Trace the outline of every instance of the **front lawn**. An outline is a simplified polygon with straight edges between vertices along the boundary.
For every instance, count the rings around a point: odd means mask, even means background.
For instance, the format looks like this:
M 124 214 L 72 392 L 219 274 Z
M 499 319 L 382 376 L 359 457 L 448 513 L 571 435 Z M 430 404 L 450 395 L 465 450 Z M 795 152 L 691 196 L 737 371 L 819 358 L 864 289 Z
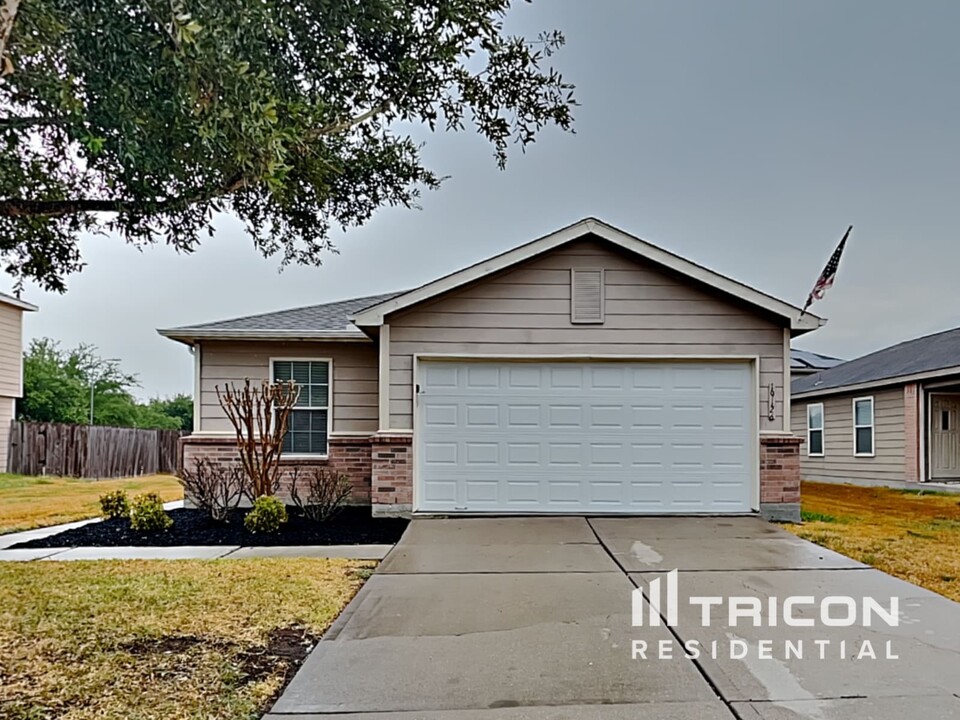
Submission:
M 314 559 L 261 559 L 210 561 L 128 561 L 0 563 L 0 717 L 10 720 L 111 718 L 168 719 L 194 718 L 234 720 L 259 717 L 295 670 L 308 649 L 336 617 L 371 572 L 373 562 Z
M 960 601 L 960 495 L 925 493 L 892 489 L 804 482 L 801 488 L 803 525 L 784 525 L 787 529 L 802 537 L 913 583 L 934 591 L 954 600 Z
M 0 534 L 46 526 L 99 516 L 99 495 L 118 489 L 126 490 L 130 496 L 145 492 L 158 492 L 165 501 L 181 500 L 184 494 L 177 479 L 169 475 L 152 475 L 133 478 L 98 480 L 52 477 L 35 477 L 5 474 L 0 474 Z

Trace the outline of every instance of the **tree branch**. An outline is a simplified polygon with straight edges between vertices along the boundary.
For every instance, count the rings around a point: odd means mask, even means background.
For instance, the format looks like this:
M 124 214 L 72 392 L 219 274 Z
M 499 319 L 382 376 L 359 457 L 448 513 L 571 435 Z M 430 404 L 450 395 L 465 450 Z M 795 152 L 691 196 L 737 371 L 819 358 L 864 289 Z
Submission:
M 106 212 L 145 214 L 152 214 L 174 209 L 195 203 L 208 201 L 235 192 L 248 184 L 247 178 L 240 173 L 219 188 L 186 196 L 159 201 L 138 201 L 83 198 L 63 200 L 32 200 L 13 198 L 0 199 L 0 217 L 41 217 L 52 218 L 83 213 Z
M 7 54 L 7 44 L 9 40 L 20 4 L 20 0 L 3 0 L 3 4 L 0 8 L 0 78 L 10 74 L 15 70 L 12 62 Z

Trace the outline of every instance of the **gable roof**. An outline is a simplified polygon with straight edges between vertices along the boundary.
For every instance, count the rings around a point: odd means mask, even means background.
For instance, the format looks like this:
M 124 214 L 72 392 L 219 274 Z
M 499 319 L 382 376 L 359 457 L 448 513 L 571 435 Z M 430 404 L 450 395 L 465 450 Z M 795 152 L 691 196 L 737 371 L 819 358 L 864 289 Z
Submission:
M 555 232 L 411 290 L 397 295 L 354 313 L 351 318 L 357 326 L 376 326 L 384 324 L 384 316 L 427 300 L 512 266 L 587 235 L 593 235 L 643 257 L 659 265 L 773 314 L 789 320 L 794 336 L 817 329 L 826 321 L 811 313 L 802 314 L 801 309 L 692 262 L 593 218 L 587 218 Z
M 903 342 L 794 381 L 791 386 L 792 395 L 815 395 L 868 385 L 896 384 L 918 376 L 930 377 L 960 373 L 960 327 Z
M 352 313 L 400 294 L 400 292 L 393 292 L 247 316 L 225 320 L 158 330 L 160 335 L 188 343 L 198 339 L 245 339 L 256 338 L 289 339 L 303 338 L 368 340 L 369 338 L 347 319 Z
M 813 371 L 827 369 L 842 363 L 846 361 L 837 358 L 799 349 L 791 348 L 791 369 L 798 370 Z

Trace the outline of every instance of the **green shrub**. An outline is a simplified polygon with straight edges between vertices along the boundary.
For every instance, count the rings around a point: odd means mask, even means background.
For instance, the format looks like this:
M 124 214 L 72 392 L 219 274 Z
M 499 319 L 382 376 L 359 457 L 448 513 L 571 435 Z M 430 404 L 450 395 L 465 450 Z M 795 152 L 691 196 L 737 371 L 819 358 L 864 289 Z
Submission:
M 268 534 L 276 532 L 282 524 L 287 522 L 288 518 L 286 508 L 282 501 L 274 496 L 261 496 L 254 500 L 252 509 L 247 513 L 244 519 L 244 526 L 252 533 L 259 533 Z
M 153 532 L 167 530 L 173 525 L 173 521 L 163 508 L 163 499 L 156 493 L 147 493 L 136 496 L 131 503 L 129 515 L 132 529 L 142 532 Z
M 129 505 L 127 495 L 125 491 L 119 489 L 112 492 L 101 495 L 99 499 L 102 516 L 107 519 L 114 519 L 125 518 L 129 516 Z

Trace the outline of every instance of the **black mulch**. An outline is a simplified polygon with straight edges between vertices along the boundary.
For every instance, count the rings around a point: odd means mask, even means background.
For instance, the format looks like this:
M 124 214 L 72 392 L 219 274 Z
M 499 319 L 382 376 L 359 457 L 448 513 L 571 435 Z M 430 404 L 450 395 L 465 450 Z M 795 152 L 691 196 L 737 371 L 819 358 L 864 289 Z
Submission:
M 128 520 L 108 520 L 65 531 L 49 537 L 16 544 L 15 548 L 146 546 L 206 546 L 229 545 L 283 546 L 373 544 L 392 544 L 398 541 L 408 523 L 406 519 L 396 518 L 373 518 L 369 507 L 347 507 L 333 518 L 321 523 L 312 522 L 297 514 L 297 510 L 288 508 L 289 520 L 276 534 L 252 534 L 243 527 L 244 510 L 235 510 L 227 524 L 214 524 L 203 511 L 192 509 L 177 509 L 168 512 L 175 524 L 168 531 L 144 533 L 131 530 Z

